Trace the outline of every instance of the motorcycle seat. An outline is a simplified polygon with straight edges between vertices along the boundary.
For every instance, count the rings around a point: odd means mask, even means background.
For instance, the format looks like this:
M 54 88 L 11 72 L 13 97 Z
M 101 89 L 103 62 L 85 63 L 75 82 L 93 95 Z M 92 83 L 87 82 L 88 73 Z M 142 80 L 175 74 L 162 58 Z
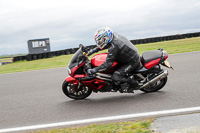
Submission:
M 163 53 L 159 50 L 151 50 L 153 51 L 149 51 L 143 52 L 142 57 L 142 61 L 145 63 L 147 63 L 153 60 L 161 58 L 162 54 Z

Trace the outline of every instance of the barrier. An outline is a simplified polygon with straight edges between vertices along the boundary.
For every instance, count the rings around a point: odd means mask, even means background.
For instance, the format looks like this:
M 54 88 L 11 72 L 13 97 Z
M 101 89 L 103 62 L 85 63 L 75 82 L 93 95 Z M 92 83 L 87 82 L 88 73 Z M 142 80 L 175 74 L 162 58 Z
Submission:
M 17 56 L 13 58 L 13 62 L 25 60 L 29 61 L 41 59 L 46 58 L 50 58 L 54 56 L 58 56 L 65 55 L 73 54 L 79 49 L 77 48 L 71 48 L 69 49 L 68 49 L 57 51 L 43 53 L 35 54 L 29 54 L 25 56 Z M 164 41 L 173 40 L 182 39 L 187 38 L 198 37 L 200 36 L 200 32 L 197 32 L 193 33 L 181 34 L 165 36 L 157 37 L 148 38 L 142 39 L 130 40 L 131 42 L 132 43 L 136 45 L 141 44 L 152 43 Z M 96 45 L 91 45 L 89 46 L 85 46 L 89 49 L 96 47 Z
M 0 67 L 2 65 L 9 64 L 13 62 L 13 58 L 11 57 L 4 57 L 0 58 Z M 19 58 L 18 60 L 20 60 Z

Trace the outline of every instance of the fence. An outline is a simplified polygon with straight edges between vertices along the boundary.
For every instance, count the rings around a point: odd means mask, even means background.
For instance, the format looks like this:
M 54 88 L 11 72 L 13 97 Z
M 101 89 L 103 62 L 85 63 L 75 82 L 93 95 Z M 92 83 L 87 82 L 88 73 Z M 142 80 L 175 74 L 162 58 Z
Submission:
M 74 54 L 78 49 L 79 48 L 71 48 L 69 49 L 68 49 L 57 51 L 43 53 L 35 54 L 29 54 L 25 56 L 17 56 L 13 58 L 13 62 L 25 60 L 30 61 L 40 59 L 46 58 L 50 58 L 54 56 L 66 55 L 70 54 Z M 174 35 L 158 37 L 155 37 L 142 39 L 130 40 L 133 44 L 140 44 L 151 43 L 164 41 L 173 40 L 182 39 L 187 38 L 198 37 L 200 36 L 200 32 L 198 32 L 194 33 L 180 34 Z M 87 46 L 87 48 L 92 48 L 96 46 L 94 45 L 90 45 L 92 46 Z
M 30 61 L 40 59 L 46 58 L 50 58 L 55 56 L 66 55 L 73 54 L 79 49 L 77 48 L 70 48 L 72 49 L 67 49 L 63 50 L 50 52 L 35 54 L 29 54 L 25 56 L 18 56 L 13 58 L 13 62 L 25 60 Z M 89 46 L 86 47 L 90 48 L 94 48 L 95 46 L 96 45 L 93 45 Z
M 149 38 L 141 39 L 133 40 L 129 40 L 134 44 L 140 44 L 149 43 L 158 42 L 172 40 L 182 39 L 187 38 L 198 37 L 200 36 L 200 32 L 198 32 L 194 33 L 180 34 L 167 36 L 157 37 Z

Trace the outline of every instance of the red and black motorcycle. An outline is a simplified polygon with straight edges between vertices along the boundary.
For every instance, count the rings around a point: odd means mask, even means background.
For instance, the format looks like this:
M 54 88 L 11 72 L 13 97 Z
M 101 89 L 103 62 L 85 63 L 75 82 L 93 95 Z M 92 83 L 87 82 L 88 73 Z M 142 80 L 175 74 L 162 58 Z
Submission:
M 116 92 L 118 91 L 122 93 L 128 92 L 129 85 L 128 83 L 124 83 L 117 85 L 112 81 L 111 77 L 114 72 L 122 65 L 118 62 L 114 62 L 111 68 L 107 71 L 101 73 L 97 73 L 94 75 L 87 75 L 87 69 L 96 67 L 102 64 L 106 59 L 107 53 L 98 54 L 92 57 L 91 62 L 88 58 L 87 53 L 84 46 L 80 44 L 79 48 L 73 56 L 68 66 L 68 71 L 69 77 L 67 77 L 63 83 L 62 88 L 64 94 L 70 98 L 78 100 L 79 99 L 83 99 L 89 96 L 92 92 Z M 167 81 L 168 71 L 161 68 L 161 65 L 165 66 L 169 68 L 172 68 L 169 63 L 166 59 L 168 58 L 168 53 L 162 49 L 157 49 L 159 50 L 147 51 L 142 54 L 141 61 L 143 67 L 128 74 L 125 76 L 130 76 L 131 79 L 132 77 L 144 85 L 138 88 L 138 87 L 133 90 L 140 90 L 147 93 L 150 92 L 155 92 L 163 88 Z

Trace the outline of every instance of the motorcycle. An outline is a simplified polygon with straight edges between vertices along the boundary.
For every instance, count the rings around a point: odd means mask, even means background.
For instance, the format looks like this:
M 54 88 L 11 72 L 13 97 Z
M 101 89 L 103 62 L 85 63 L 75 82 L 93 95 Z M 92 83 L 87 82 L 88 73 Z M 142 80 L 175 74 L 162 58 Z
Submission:
M 84 46 L 80 44 L 78 49 L 71 59 L 70 63 L 68 65 L 68 72 L 69 76 L 64 80 L 62 87 L 63 93 L 68 97 L 75 100 L 84 99 L 88 97 L 92 92 L 115 92 L 126 93 L 130 93 L 129 88 L 129 83 L 123 83 L 116 85 L 112 80 L 112 75 L 121 65 L 120 63 L 115 61 L 110 69 L 107 71 L 90 75 L 87 72 L 88 69 L 96 67 L 100 65 L 105 62 L 108 53 L 101 53 L 93 56 L 91 60 L 88 59 L 88 52 Z M 133 88 L 132 94 L 136 90 L 140 90 L 146 93 L 158 91 L 164 87 L 167 82 L 168 71 L 161 68 L 161 66 L 165 66 L 165 67 L 173 69 L 167 60 L 168 56 L 168 52 L 162 49 L 147 51 L 142 54 L 141 58 L 141 62 L 143 66 L 141 69 L 135 70 L 130 73 L 126 75 L 138 81 L 142 86 Z

